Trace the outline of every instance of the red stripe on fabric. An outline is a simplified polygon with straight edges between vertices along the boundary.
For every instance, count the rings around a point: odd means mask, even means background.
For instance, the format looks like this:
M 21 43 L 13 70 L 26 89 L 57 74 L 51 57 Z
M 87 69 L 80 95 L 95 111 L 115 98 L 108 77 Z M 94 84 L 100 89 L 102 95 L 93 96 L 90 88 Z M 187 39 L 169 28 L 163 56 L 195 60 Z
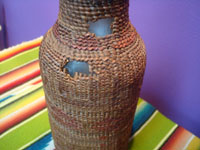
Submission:
M 46 102 L 44 97 L 42 97 L 29 104 L 7 116 L 2 119 L 1 118 L 0 127 L 1 127 L 0 130 L 0 134 L 4 132 L 15 125 L 23 121 L 31 116 L 35 114 L 46 107 Z
M 191 133 L 183 128 L 179 126 L 174 133 L 162 147 L 161 150 L 179 150 L 183 149 L 188 141 L 192 136 L 192 133 Z
M 0 78 L 0 94 L 1 94 L 25 82 L 26 82 L 31 79 L 35 77 L 40 75 L 39 63 L 38 59 L 37 61 L 35 61 L 24 66 L 13 71 L 6 74 L 1 77 Z

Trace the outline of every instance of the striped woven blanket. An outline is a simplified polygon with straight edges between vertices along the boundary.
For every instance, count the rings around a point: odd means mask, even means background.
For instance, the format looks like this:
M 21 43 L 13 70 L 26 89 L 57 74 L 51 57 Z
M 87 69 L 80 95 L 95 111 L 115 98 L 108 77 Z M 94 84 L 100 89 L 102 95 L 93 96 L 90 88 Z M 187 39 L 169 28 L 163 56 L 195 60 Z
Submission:
M 39 46 L 42 38 L 38 38 L 38 39 L 20 44 L 20 45 L 6 49 L 0 53 L 0 150 L 14 150 L 18 149 L 37 150 L 42 150 L 44 149 L 49 150 L 54 149 L 54 146 L 49 123 L 46 105 L 40 73 L 38 58 Z M 170 120 L 164 116 L 150 104 L 143 100 L 139 99 L 133 125 L 132 132 L 130 136 L 129 147 L 130 150 L 155 150 L 159 149 L 166 150 L 200 150 L 200 139 L 191 133 Z

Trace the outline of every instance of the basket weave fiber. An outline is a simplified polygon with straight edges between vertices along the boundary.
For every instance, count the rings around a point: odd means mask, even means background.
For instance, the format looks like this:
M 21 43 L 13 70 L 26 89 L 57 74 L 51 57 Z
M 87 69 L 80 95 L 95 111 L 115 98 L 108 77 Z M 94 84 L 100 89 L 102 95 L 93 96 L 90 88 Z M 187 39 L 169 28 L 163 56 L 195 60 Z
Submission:
M 139 95 L 145 69 L 146 59 L 145 47 L 142 40 L 130 22 L 128 12 L 129 0 L 60 0 L 59 16 L 55 24 L 46 34 L 42 42 L 39 55 L 41 72 L 48 109 L 51 128 L 56 150 L 124 150 L 128 149 L 128 140 L 130 136 L 136 106 Z M 113 22 L 110 26 L 112 33 L 101 37 L 96 36 L 95 33 L 89 32 L 90 22 L 94 23 L 101 19 L 107 18 L 113 18 Z M 73 76 L 69 74 L 69 70 L 65 66 L 71 61 L 84 62 L 89 66 L 89 74 L 77 72 Z

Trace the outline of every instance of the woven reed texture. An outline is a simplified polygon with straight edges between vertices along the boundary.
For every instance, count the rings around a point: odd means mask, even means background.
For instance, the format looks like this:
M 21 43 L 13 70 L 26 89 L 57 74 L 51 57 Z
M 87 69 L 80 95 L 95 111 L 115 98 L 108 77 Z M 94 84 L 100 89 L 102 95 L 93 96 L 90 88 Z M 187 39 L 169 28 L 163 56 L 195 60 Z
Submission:
M 54 26 L 48 32 L 45 36 L 40 48 L 40 64 L 41 72 L 48 109 L 52 133 L 56 149 L 61 150 L 124 150 L 128 149 L 128 140 L 130 135 L 137 102 L 139 95 L 145 69 L 146 61 L 146 56 L 144 43 L 129 20 L 128 12 L 129 0 L 60 0 L 60 9 L 58 19 Z M 88 31 L 90 21 L 94 22 L 104 18 L 115 18 L 111 26 L 112 33 L 103 37 L 96 37 L 95 34 Z M 64 66 L 70 61 L 79 61 L 88 62 L 90 74 L 75 73 L 74 77 L 70 76 Z

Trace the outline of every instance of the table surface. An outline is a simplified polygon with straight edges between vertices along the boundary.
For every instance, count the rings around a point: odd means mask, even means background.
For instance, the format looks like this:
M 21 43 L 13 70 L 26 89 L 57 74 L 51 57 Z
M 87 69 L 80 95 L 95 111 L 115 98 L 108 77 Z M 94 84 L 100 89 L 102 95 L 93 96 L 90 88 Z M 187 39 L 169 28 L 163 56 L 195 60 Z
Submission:
M 40 73 L 38 57 L 39 47 L 42 37 L 37 39 L 12 47 L 0 52 L 0 120 L 0 150 L 13 150 L 17 149 L 38 150 L 44 149 L 49 150 L 54 149 L 54 146 L 49 123 L 48 116 L 48 112 L 46 105 Z M 129 146 L 129 150 L 151 150 L 155 149 L 172 150 L 200 150 L 200 139 L 185 129 L 170 120 L 163 115 L 150 104 L 143 100 L 139 99 L 135 116 L 134 123 L 130 137 Z

